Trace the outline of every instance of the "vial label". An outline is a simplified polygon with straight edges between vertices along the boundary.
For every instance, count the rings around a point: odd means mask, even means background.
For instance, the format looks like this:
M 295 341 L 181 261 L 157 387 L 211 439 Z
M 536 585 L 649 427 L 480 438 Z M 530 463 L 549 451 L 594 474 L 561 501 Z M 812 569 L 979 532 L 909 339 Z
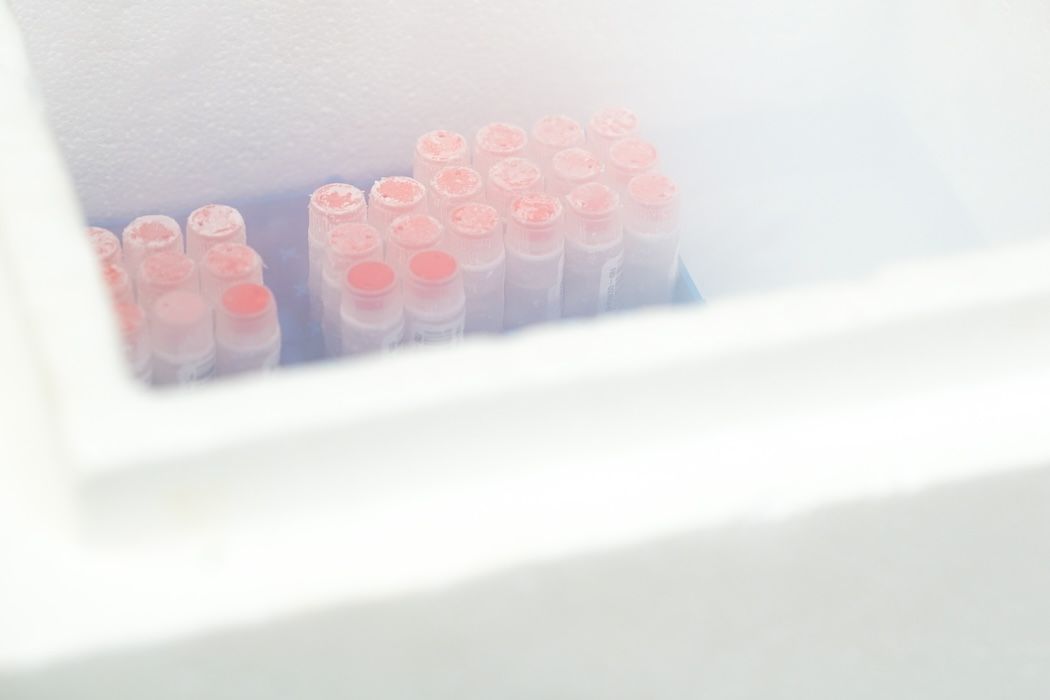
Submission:
M 391 330 L 380 342 L 380 352 L 391 352 L 399 346 L 403 338 L 403 326 L 399 326 L 396 328 Z
M 560 311 L 563 289 L 562 280 L 560 277 L 557 284 L 548 289 L 545 315 L 549 318 L 556 318 Z
M 616 308 L 616 296 L 622 275 L 624 258 L 622 250 L 619 255 L 608 260 L 602 267 L 599 288 L 599 309 L 603 312 Z
M 186 383 L 198 381 L 213 377 L 215 366 L 215 356 L 213 352 L 207 357 L 196 363 L 186 363 L 179 366 L 176 373 L 178 383 Z
M 394 352 L 402 342 L 404 334 L 404 325 L 401 321 L 388 328 L 378 328 L 374 326 L 363 326 L 347 321 L 344 317 L 342 331 L 342 348 L 343 354 L 351 355 L 375 352 L 384 353 Z
M 281 353 L 281 348 L 278 344 L 269 355 L 265 357 L 260 368 L 267 371 L 275 369 L 279 365 Z
M 281 344 L 279 340 L 264 349 L 242 350 L 228 348 L 220 345 L 217 350 L 217 362 L 216 372 L 223 375 L 249 371 L 271 371 L 279 365 L 281 350 Z
M 413 344 L 432 345 L 446 344 L 454 342 L 462 338 L 464 331 L 463 319 L 459 318 L 452 326 L 447 322 L 436 324 L 416 321 L 412 323 L 412 333 L 409 339 Z
M 176 362 L 158 355 L 154 355 L 153 368 L 153 377 L 156 384 L 185 384 L 210 379 L 214 374 L 216 362 L 215 350 L 212 350 L 209 354 L 199 359 L 186 362 Z

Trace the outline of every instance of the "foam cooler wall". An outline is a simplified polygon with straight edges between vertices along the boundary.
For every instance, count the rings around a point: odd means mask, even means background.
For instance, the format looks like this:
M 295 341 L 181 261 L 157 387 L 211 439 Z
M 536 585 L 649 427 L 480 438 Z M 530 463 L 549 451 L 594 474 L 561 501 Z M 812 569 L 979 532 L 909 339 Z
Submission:
M 1050 452 L 1046 244 L 897 268 L 860 280 L 541 330 L 514 339 L 364 363 L 336 363 L 184 392 L 133 392 L 118 381 L 115 349 L 91 342 L 106 317 L 72 211 L 39 135 L 24 129 L 0 161 L 0 237 L 5 253 L 0 284 L 0 332 L 15 329 L 0 346 L 9 373 L 0 409 L 16 440 L 0 439 L 0 592 L 0 696 L 15 698 L 223 697 L 440 696 L 747 697 L 1046 697 L 1045 468 Z M 91 219 L 125 219 L 143 210 L 187 211 L 201 202 L 300 190 L 337 172 L 358 179 L 407 166 L 402 153 L 422 126 L 466 129 L 495 117 L 525 120 L 556 108 L 582 116 L 599 101 L 631 104 L 666 148 L 671 174 L 692 173 L 694 240 L 686 259 L 708 296 L 870 271 L 892 260 L 1029 237 L 1049 230 L 1050 95 L 1045 78 L 1049 6 L 1041 2 L 755 2 L 486 5 L 381 3 L 181 5 L 14 1 L 54 128 Z M 126 401 L 134 401 L 136 431 L 167 417 L 170 429 L 115 443 L 99 426 Z M 22 72 L 0 70 L 0 125 L 25 124 Z M 498 463 L 466 432 L 481 424 L 508 445 L 540 416 L 542 432 Z M 69 245 L 62 284 L 33 284 L 36 263 Z M 422 390 L 421 374 L 468 389 L 441 403 Z M 365 421 L 358 395 L 384 395 L 387 413 Z M 517 567 L 520 577 L 490 579 L 488 605 L 471 580 Z M 211 427 L 238 410 L 251 418 L 220 439 Z M 438 470 L 416 457 L 436 444 L 447 458 Z M 349 453 L 377 469 L 347 470 L 339 458 Z M 0 11 L 0 66 L 9 56 L 4 14 Z M 505 371 L 509 359 L 536 368 L 521 378 Z M 681 535 L 681 547 L 660 548 L 655 537 Z M 809 520 L 800 511 L 840 504 Z M 601 415 L 600 432 L 579 416 Z M 422 428 L 427 440 L 400 439 Z

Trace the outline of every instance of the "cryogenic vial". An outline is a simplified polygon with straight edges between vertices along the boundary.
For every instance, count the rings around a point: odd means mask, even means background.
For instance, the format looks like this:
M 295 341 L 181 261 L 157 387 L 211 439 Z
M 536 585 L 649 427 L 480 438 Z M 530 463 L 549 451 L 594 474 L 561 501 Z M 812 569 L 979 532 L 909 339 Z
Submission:
M 626 193 L 626 189 L 631 179 L 638 175 L 657 171 L 658 163 L 658 154 L 656 148 L 649 142 L 637 137 L 628 137 L 615 142 L 610 146 L 606 166 L 606 182 L 622 195 Z
M 409 260 L 415 253 L 440 247 L 444 236 L 444 226 L 434 217 L 424 214 L 410 214 L 398 218 L 390 225 L 385 256 L 385 261 L 392 266 L 399 276 L 404 278 Z
M 618 307 L 627 308 L 651 304 L 671 302 L 678 271 L 679 225 L 679 189 L 672 180 L 661 174 L 650 173 L 637 176 L 629 183 L 624 203 L 624 240 L 625 250 L 624 267 L 617 299 Z
M 429 182 L 429 200 L 430 214 L 447 227 L 448 223 L 448 215 L 452 208 L 467 202 L 484 202 L 484 189 L 481 174 L 472 168 L 464 166 L 450 166 L 438 170 Z
M 322 326 L 326 350 L 329 355 L 339 355 L 342 349 L 340 314 L 341 297 L 347 271 L 354 264 L 368 260 L 382 260 L 382 243 L 378 233 L 374 227 L 366 223 L 353 223 L 338 226 L 330 231 L 325 261 L 322 291 L 322 305 L 323 309 Z
M 413 178 L 422 183 L 429 183 L 438 170 L 447 166 L 470 165 L 470 160 L 467 140 L 460 133 L 444 130 L 433 130 L 419 137 L 416 141 L 413 165 Z
M 613 142 L 623 138 L 636 135 L 639 130 L 639 121 L 637 116 L 630 110 L 623 108 L 605 108 L 595 113 L 588 122 L 587 129 L 587 142 L 591 150 L 603 160 L 608 157 L 608 151 Z
M 196 264 L 190 257 L 178 251 L 170 250 L 148 256 L 139 267 L 136 285 L 138 301 L 147 311 L 151 309 L 154 301 L 165 293 L 179 289 L 195 292 L 199 290 L 199 282 Z
M 410 259 L 404 285 L 405 342 L 426 345 L 446 344 L 458 341 L 463 336 L 465 319 L 465 296 L 462 277 L 456 259 L 444 251 L 430 250 L 414 254 Z
M 366 221 L 368 217 L 365 195 L 360 189 L 345 183 L 329 183 L 312 192 L 308 208 L 308 287 L 311 318 L 321 320 L 321 291 L 323 275 L 323 264 L 328 234 L 331 229 L 340 224 Z
M 134 303 L 135 297 L 130 277 L 125 268 L 115 264 L 110 263 L 102 265 L 102 275 L 114 303 L 121 304 Z
M 623 225 L 619 195 L 610 187 L 601 183 L 588 183 L 578 187 L 566 196 L 567 210 L 566 215 L 564 275 L 562 313 L 564 317 L 590 316 L 607 311 L 615 307 L 615 299 L 624 259 Z
M 497 122 L 486 125 L 477 131 L 475 138 L 474 158 L 473 163 L 476 170 L 484 176 L 488 174 L 490 168 L 498 161 L 510 157 L 522 157 L 526 155 L 527 137 L 525 130 L 515 125 Z
M 503 325 L 505 270 L 505 253 L 502 221 L 496 209 L 488 204 L 473 202 L 456 206 L 450 213 L 446 232 L 447 248 L 459 263 L 465 292 L 465 332 L 501 332 Z
M 187 219 L 186 232 L 186 254 L 198 264 L 205 252 L 210 248 L 220 243 L 247 243 L 245 222 L 240 212 L 233 207 L 216 204 L 210 204 L 194 210 Z
M 532 130 L 530 146 L 533 160 L 546 170 L 549 166 L 553 155 L 562 150 L 583 145 L 585 141 L 584 131 L 579 122 L 567 116 L 561 115 L 552 115 L 544 117 L 537 121 Z
M 279 364 L 281 348 L 281 337 L 275 300 L 270 290 L 259 284 L 249 283 L 232 286 L 223 293 L 215 315 L 216 374 L 227 375 L 247 371 L 270 370 Z
M 152 360 L 146 316 L 141 306 L 131 303 L 123 303 L 115 305 L 124 353 L 134 377 L 147 383 L 151 381 L 152 375 Z
M 120 242 L 116 235 L 107 229 L 96 227 L 88 227 L 87 232 L 88 238 L 97 259 L 103 264 L 123 265 L 123 260 Z
M 209 378 L 213 375 L 215 367 L 215 347 L 212 310 L 209 304 L 200 294 L 183 290 L 176 290 L 161 296 L 154 304 L 149 315 L 154 383 L 159 385 L 182 384 Z
M 365 261 L 353 265 L 346 273 L 341 306 L 342 336 L 343 354 L 359 354 L 378 351 L 383 352 L 392 350 L 401 343 L 404 331 L 404 319 L 402 293 L 398 278 L 392 267 L 380 261 Z
M 591 152 L 583 148 L 575 147 L 557 152 L 552 158 L 546 185 L 549 193 L 562 197 L 580 185 L 597 181 L 601 178 L 604 167 L 602 161 Z
M 385 242 L 388 237 L 389 229 L 392 222 L 403 215 L 427 213 L 426 189 L 422 183 L 410 177 L 396 176 L 382 178 L 373 184 L 369 197 L 369 221 L 377 230 Z
M 543 177 L 541 168 L 534 162 L 524 158 L 514 157 L 501 160 L 493 165 L 488 172 L 486 192 L 488 203 L 496 208 L 501 217 L 505 218 L 511 201 L 518 195 L 523 193 L 543 190 Z
M 181 229 L 176 221 L 168 216 L 158 215 L 149 215 L 135 218 L 124 230 L 122 234 L 124 263 L 126 268 L 134 280 L 138 267 L 147 255 L 169 250 L 182 251 L 183 249 Z
M 507 221 L 505 238 L 506 256 L 506 274 L 504 328 L 511 329 L 534 323 L 556 319 L 561 316 L 561 306 L 564 254 L 564 217 L 562 205 L 557 197 L 549 194 L 527 193 L 516 198 L 512 203 Z
M 239 284 L 248 283 L 263 284 L 263 265 L 260 257 L 255 250 L 245 244 L 233 243 L 223 243 L 212 247 L 204 254 L 199 271 L 201 293 L 211 305 L 218 305 L 222 294 L 230 287 Z

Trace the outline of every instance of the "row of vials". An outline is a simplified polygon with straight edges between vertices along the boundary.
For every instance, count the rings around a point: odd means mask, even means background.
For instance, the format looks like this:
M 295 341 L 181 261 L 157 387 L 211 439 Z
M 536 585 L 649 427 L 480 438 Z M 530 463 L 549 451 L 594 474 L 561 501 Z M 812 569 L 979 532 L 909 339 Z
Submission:
M 185 242 L 178 222 L 168 216 L 152 215 L 136 218 L 124 229 L 121 238 L 105 228 L 89 227 L 88 234 L 115 305 L 125 350 L 134 373 L 139 379 L 159 385 L 180 384 L 203 380 L 215 375 L 274 368 L 280 361 L 281 337 L 274 295 L 263 284 L 263 260 L 248 244 L 244 217 L 233 207 L 213 204 L 198 208 L 187 218 Z
M 476 132 L 472 149 L 464 135 L 442 129 L 426 133 L 416 141 L 412 177 L 385 177 L 375 181 L 368 195 L 348 183 L 331 183 L 316 190 L 310 198 L 308 231 L 311 314 L 321 324 L 327 353 L 333 355 L 389 350 L 401 344 L 436 344 L 453 342 L 467 333 L 495 333 L 564 317 L 585 317 L 616 309 L 671 302 L 678 271 L 679 187 L 658 170 L 657 148 L 639 136 L 639 119 L 627 109 L 607 109 L 594 114 L 585 127 L 567 115 L 542 117 L 529 133 L 514 124 L 491 123 Z

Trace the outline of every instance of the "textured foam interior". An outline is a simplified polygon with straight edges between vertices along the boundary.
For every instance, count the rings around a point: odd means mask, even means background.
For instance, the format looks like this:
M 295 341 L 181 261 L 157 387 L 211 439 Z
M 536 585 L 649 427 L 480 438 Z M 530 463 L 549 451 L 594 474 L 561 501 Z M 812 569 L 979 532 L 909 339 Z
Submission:
M 540 0 L 517 2 L 351 0 L 157 3 L 11 0 L 56 133 L 89 220 L 112 220 L 304 189 L 336 173 L 357 182 L 380 174 L 408 172 L 416 136 L 437 127 L 469 133 L 490 120 L 530 123 L 546 113 L 567 113 L 582 121 L 601 104 L 626 104 L 642 117 L 642 134 L 661 148 L 662 167 L 684 185 L 683 217 L 695 231 L 683 242 L 683 258 L 708 296 L 851 276 L 874 270 L 887 262 L 1042 234 L 1050 224 L 1043 196 L 1050 186 L 1050 139 L 1040 121 L 1050 108 L 1050 93 L 1030 66 L 1045 65 L 1045 29 L 1050 7 L 1040 0 L 1017 0 L 1006 13 L 991 4 L 960 7 L 954 2 L 898 3 L 801 0 L 786 6 L 759 0 L 657 0 L 626 2 Z

